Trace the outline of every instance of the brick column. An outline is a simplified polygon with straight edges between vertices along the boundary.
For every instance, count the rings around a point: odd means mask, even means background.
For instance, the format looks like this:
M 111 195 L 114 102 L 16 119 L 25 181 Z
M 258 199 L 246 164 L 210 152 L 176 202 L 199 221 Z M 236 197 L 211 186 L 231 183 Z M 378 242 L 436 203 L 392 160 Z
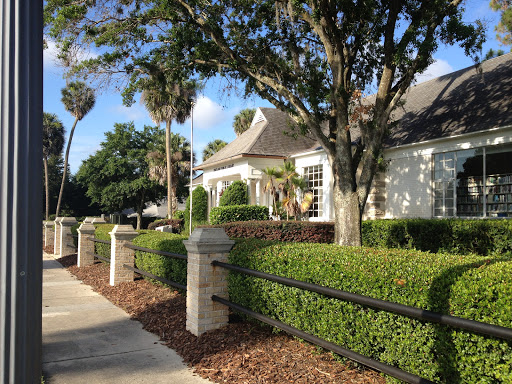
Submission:
M 55 230 L 54 247 L 54 255 L 59 255 L 61 254 L 60 249 L 60 240 L 61 234 L 60 223 L 60 219 L 61 221 L 62 217 L 56 217 L 55 220 L 55 227 L 54 232 Z
M 77 224 L 76 218 L 70 217 L 63 217 L 60 221 L 60 228 L 61 232 L 60 239 L 60 255 L 61 257 L 76 253 L 76 249 L 73 245 L 73 239 L 71 229 L 72 226 Z
M 226 262 L 228 254 L 235 242 L 230 240 L 222 228 L 197 228 L 184 243 L 188 253 L 187 268 L 187 306 L 186 329 L 197 336 L 207 331 L 220 328 L 228 323 L 228 307 L 211 300 L 212 294 L 228 299 L 227 282 L 228 270 L 212 266 L 210 262 L 214 260 Z
M 139 234 L 135 231 L 132 226 L 133 225 L 116 225 L 111 233 L 110 231 L 111 239 L 110 284 L 113 286 L 121 282 L 128 282 L 134 280 L 134 272 L 127 269 L 123 268 L 123 264 L 134 266 L 135 251 L 124 247 L 124 244 L 129 243 Z
M 78 242 L 78 249 L 77 266 L 80 267 L 90 265 L 94 263 L 94 242 L 91 240 L 89 240 L 89 237 L 94 237 L 95 229 L 94 225 L 90 222 L 86 223 L 85 221 L 77 230 L 79 235 Z
M 45 247 L 53 247 L 54 243 L 54 236 L 55 238 L 54 228 L 55 224 L 54 221 L 46 221 L 44 225 L 44 235 L 45 233 L 44 243 Z

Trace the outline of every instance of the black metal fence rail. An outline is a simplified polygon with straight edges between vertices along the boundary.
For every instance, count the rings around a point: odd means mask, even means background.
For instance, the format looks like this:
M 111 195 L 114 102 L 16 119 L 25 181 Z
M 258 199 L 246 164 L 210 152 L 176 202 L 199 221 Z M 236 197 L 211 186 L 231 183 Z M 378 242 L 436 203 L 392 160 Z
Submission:
M 211 265 L 290 286 L 318 293 L 335 298 L 390 312 L 415 318 L 425 321 L 442 324 L 508 340 L 512 340 L 512 329 L 508 328 L 433 312 L 414 307 L 382 300 L 301 281 L 283 277 L 213 260 Z M 213 295 L 212 300 L 217 301 L 266 323 L 275 326 L 288 332 L 341 355 L 412 384 L 425 384 L 431 382 L 402 370 L 377 361 L 314 336 L 280 322 Z
M 179 259 L 187 260 L 187 255 L 181 254 L 172 253 L 163 251 L 146 248 L 133 245 L 134 244 L 125 244 L 124 246 L 129 249 L 141 251 L 155 254 L 163 256 L 166 256 Z
M 179 289 L 184 290 L 186 291 L 187 287 L 186 286 L 158 276 L 152 274 L 143 270 L 135 268 L 129 265 L 123 263 L 123 267 L 127 269 L 135 272 L 141 275 L 149 277 L 153 279 L 169 285 Z
M 98 255 L 93 253 L 94 254 L 90 254 L 95 258 L 105 262 L 110 263 L 111 261 L 110 259 L 103 256 Z
M 187 289 L 186 285 L 181 284 L 158 276 L 152 274 L 146 271 L 124 264 L 123 265 L 124 268 L 128 269 L 140 274 L 169 285 L 176 288 L 186 291 Z M 157 250 L 147 248 L 138 246 L 131 244 L 123 244 L 126 248 L 159 255 L 179 259 L 187 260 L 187 255 L 173 253 Z
M 410 306 L 386 301 L 348 292 L 296 280 L 266 273 L 230 264 L 214 261 L 213 260 L 212 265 L 221 267 L 238 272 L 276 282 L 286 285 L 318 293 L 335 298 L 390 312 L 415 318 L 425 321 L 447 325 L 487 335 L 505 339 L 512 340 L 512 329 L 504 327 L 466 319 L 434 312 Z
M 91 237 L 88 237 L 88 239 L 94 242 L 105 244 L 111 245 L 111 241 L 103 240 Z
M 280 329 L 288 333 L 333 352 L 381 372 L 382 372 L 411 384 L 436 384 L 433 382 L 412 374 L 390 365 L 383 363 L 342 347 L 338 345 L 302 331 L 277 320 L 271 318 L 229 301 L 213 295 L 212 300 L 225 305 L 237 311 L 245 314 L 265 323 Z

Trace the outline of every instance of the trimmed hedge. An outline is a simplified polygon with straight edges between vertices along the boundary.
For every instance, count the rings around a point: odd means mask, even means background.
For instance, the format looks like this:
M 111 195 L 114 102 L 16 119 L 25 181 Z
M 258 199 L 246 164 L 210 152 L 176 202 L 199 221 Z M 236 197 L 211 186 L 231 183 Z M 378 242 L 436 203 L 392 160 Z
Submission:
M 395 250 L 343 247 L 325 244 L 277 244 L 267 241 L 251 239 L 238 241 L 230 256 L 230 262 L 245 267 L 381 299 L 489 323 L 512 327 L 512 255 L 491 259 L 476 255 L 456 256 L 449 254 L 434 254 L 408 250 Z M 433 381 L 444 383 L 512 383 L 512 343 L 380 311 L 313 293 L 236 273 L 230 273 L 229 280 L 230 300 L 330 341 Z
M 173 230 L 173 233 L 180 233 L 183 228 L 184 224 L 184 220 L 180 219 L 160 219 L 162 220 L 157 220 L 149 224 L 147 229 L 150 230 L 155 230 L 157 227 L 167 225 L 171 225 Z
M 232 206 L 213 207 L 210 211 L 210 223 L 213 225 L 222 224 L 232 222 L 237 222 L 259 220 L 268 220 L 269 216 L 269 212 L 268 207 L 255 205 L 230 205 Z
M 246 222 L 234 222 L 217 225 L 213 225 L 213 227 L 223 227 L 230 238 L 253 238 L 269 240 L 292 242 L 332 243 L 334 238 L 334 227 L 333 223 L 322 222 L 290 221 L 248 221 Z M 211 214 L 209 219 L 213 222 Z
M 187 264 L 186 260 L 177 259 L 145 252 L 136 251 L 135 265 L 138 268 L 153 274 L 179 283 L 185 285 L 187 284 Z M 182 240 L 187 240 L 187 237 L 175 234 L 156 231 L 147 231 L 143 232 L 133 240 L 133 244 L 142 247 L 174 253 L 183 254 L 188 254 Z
M 192 192 L 193 203 L 192 208 L 192 222 L 193 226 L 196 224 L 201 224 L 207 222 L 208 199 L 206 190 L 201 186 L 196 187 Z M 189 229 L 190 211 L 190 196 L 186 200 L 185 219 L 185 229 Z
M 415 249 L 433 252 L 443 251 L 458 254 L 476 253 L 482 255 L 498 254 L 512 251 L 512 220 L 472 220 L 450 219 L 445 220 L 435 219 L 393 219 L 391 220 L 376 220 L 362 222 L 362 237 L 363 245 L 373 247 Z
M 94 224 L 95 228 L 96 228 L 95 232 L 94 237 L 101 240 L 106 240 L 110 241 L 111 239 L 109 232 L 111 233 L 116 224 Z M 110 253 L 110 244 L 95 243 L 94 250 L 95 248 L 95 253 L 106 258 L 110 259 L 111 254 Z
M 222 195 L 219 200 L 219 206 L 224 206 L 247 205 L 248 203 L 248 189 L 247 184 L 240 180 L 237 180 L 232 183 L 223 191 Z
M 362 242 L 365 247 L 414 249 L 422 251 L 437 252 L 441 251 L 456 254 L 465 254 L 474 253 L 482 255 L 488 255 L 512 252 L 512 220 L 473 220 L 451 219 L 444 220 L 438 219 L 392 219 L 388 220 L 370 220 L 362 222 Z M 293 242 L 330 243 L 334 242 L 334 222 L 273 221 L 263 221 L 259 222 L 231 223 L 222 225 L 230 238 L 253 238 Z

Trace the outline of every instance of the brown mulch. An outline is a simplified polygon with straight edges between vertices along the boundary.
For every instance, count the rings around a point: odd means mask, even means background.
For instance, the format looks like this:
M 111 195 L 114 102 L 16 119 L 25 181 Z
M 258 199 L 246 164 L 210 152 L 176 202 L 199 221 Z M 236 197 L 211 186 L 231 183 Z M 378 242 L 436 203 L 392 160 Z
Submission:
M 130 314 L 133 319 L 141 322 L 146 330 L 158 335 L 165 345 L 177 351 L 187 364 L 194 367 L 196 373 L 217 383 L 267 383 L 280 384 L 289 383 L 326 384 L 334 383 L 369 384 L 383 384 L 386 380 L 373 370 L 336 361 L 330 353 L 324 352 L 314 346 L 299 341 L 284 333 L 273 333 L 270 327 L 266 327 L 247 322 L 233 321 L 227 326 L 221 329 L 208 332 L 198 337 L 185 330 L 186 312 L 186 299 L 177 292 L 141 279 L 113 287 L 109 285 L 109 267 L 103 263 L 80 268 L 76 267 L 76 254 L 59 259 L 62 265 L 93 289 Z

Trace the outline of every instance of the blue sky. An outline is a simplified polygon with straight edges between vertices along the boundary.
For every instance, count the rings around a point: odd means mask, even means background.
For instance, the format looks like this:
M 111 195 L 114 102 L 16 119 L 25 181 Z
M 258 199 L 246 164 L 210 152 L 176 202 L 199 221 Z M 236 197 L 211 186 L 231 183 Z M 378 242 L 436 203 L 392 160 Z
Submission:
M 207 83 L 198 101 L 194 113 L 194 152 L 200 157 L 203 148 L 209 141 L 220 139 L 230 142 L 236 138 L 232 128 L 233 117 L 243 108 L 272 107 L 270 103 L 257 97 L 246 99 L 237 96 L 235 92 L 225 90 L 227 84 L 217 80 Z M 95 152 L 104 138 L 104 133 L 113 129 L 114 124 L 134 121 L 136 127 L 141 128 L 145 125 L 154 125 L 143 106 L 138 101 L 130 108 L 124 107 L 119 93 L 110 91 L 97 94 L 96 106 L 76 127 L 70 154 L 70 165 L 72 174 L 77 171 L 82 161 Z M 61 100 L 61 90 L 65 85 L 62 74 L 62 69 L 56 66 L 52 55 L 53 47 L 50 43 L 50 48 L 44 52 L 44 111 L 57 114 L 65 126 L 68 135 L 74 119 L 63 107 Z M 426 72 L 418 78 L 419 83 L 472 65 L 472 60 L 465 56 L 462 48 L 442 46 L 433 57 L 437 60 Z M 487 22 L 487 41 L 484 45 L 484 54 L 491 48 L 496 49 L 502 48 L 495 39 L 494 27 L 498 21 L 500 15 L 489 9 L 489 0 L 468 0 L 466 4 L 465 21 L 473 21 L 479 18 Z M 183 125 L 173 124 L 172 130 L 190 139 L 190 120 Z M 505 52 L 510 49 L 504 46 Z

